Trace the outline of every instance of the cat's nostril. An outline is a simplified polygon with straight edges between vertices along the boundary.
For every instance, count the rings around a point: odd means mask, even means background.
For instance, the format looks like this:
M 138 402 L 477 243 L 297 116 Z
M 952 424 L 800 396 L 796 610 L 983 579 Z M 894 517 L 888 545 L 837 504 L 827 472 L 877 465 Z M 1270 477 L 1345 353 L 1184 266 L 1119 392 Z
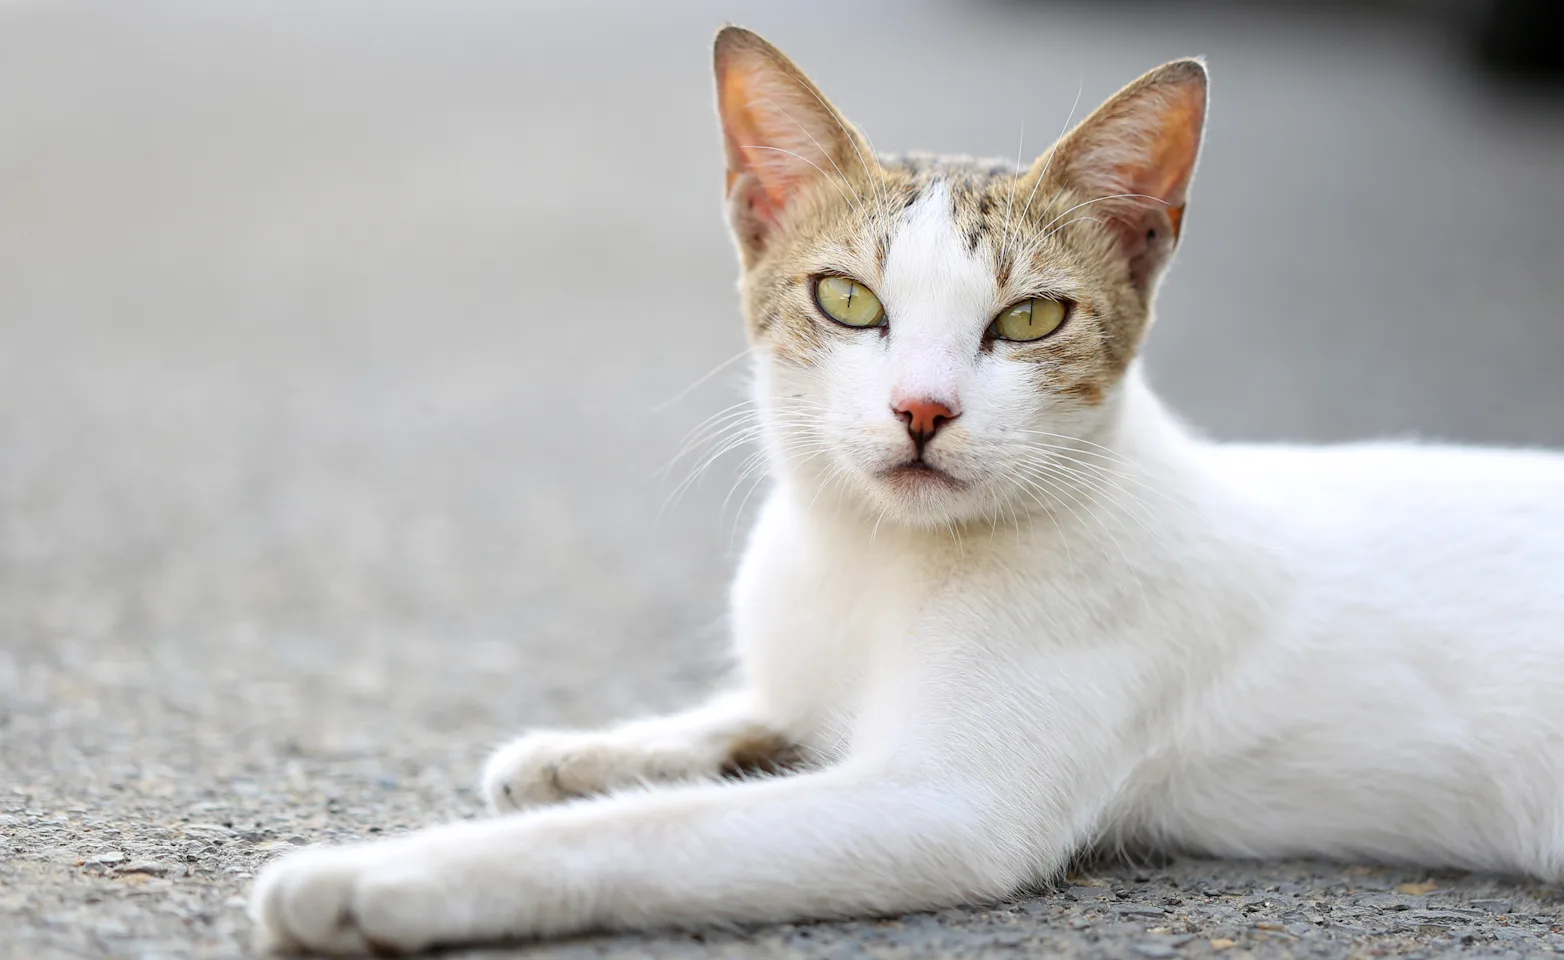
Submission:
M 905 424 L 921 455 L 923 446 L 947 423 L 959 416 L 959 412 L 943 402 L 930 398 L 920 398 L 900 401 L 892 406 L 893 411 Z

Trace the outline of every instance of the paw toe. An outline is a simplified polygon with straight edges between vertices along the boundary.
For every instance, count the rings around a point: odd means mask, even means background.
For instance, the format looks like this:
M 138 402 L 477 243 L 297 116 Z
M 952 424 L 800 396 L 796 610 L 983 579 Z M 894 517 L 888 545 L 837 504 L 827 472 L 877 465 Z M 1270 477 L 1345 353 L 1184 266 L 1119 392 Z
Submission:
M 330 954 L 389 954 L 417 952 L 437 941 L 447 906 L 433 887 L 428 864 L 408 859 L 406 850 L 393 843 L 355 848 L 326 848 L 304 851 L 268 865 L 257 880 L 249 910 L 256 927 L 255 939 L 258 950 L 274 952 L 309 951 Z
M 487 764 L 483 778 L 483 791 L 493 810 L 507 812 L 556 803 L 601 792 L 613 786 L 613 765 L 601 750 L 571 734 L 535 733 L 523 737 L 498 750 Z
M 491 808 L 498 812 L 508 812 L 557 802 L 564 798 L 557 780 L 557 764 L 548 760 L 533 737 L 527 737 L 510 744 L 495 753 L 486 766 L 483 777 L 483 792 Z
M 351 908 L 357 869 L 341 850 L 321 850 L 305 851 L 268 865 L 258 878 L 251 900 L 250 914 L 256 926 L 256 946 L 262 951 L 285 952 L 304 949 L 332 953 L 364 953 L 368 946 L 360 932 Z

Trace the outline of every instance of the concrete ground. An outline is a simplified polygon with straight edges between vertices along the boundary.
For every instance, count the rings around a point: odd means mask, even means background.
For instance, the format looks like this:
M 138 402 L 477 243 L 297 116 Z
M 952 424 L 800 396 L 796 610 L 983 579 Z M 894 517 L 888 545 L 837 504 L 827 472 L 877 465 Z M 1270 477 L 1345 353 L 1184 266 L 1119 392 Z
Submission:
M 1219 4 L 691 3 L 663 10 L 635 3 L 88 3 L 0 0 L 0 957 L 233 957 L 246 949 L 242 900 L 255 867 L 290 847 L 478 815 L 472 782 L 488 748 L 528 724 L 588 724 L 686 702 L 721 673 L 723 590 L 746 513 L 734 456 L 665 510 L 691 459 L 669 465 L 686 430 L 734 400 L 736 366 L 682 393 L 741 348 L 707 75 L 709 34 L 724 19 L 754 25 L 790 50 L 882 147 L 1013 155 L 1024 122 L 1029 155 L 1063 125 L 1079 84 L 1083 106 L 1172 55 L 1207 53 L 1216 79 L 1211 130 L 1186 237 L 1149 354 L 1152 376 L 1179 409 L 1220 436 L 1332 439 L 1390 434 L 1564 446 L 1564 202 L 1560 106 L 1472 85 L 1443 37 L 1424 23 L 1337 12 L 1328 24 Z M 526 956 L 1293 955 L 1530 955 L 1564 945 L 1564 891 L 1530 882 L 1348 866 L 1187 862 L 1084 872 L 1068 889 L 993 909 L 693 936 L 601 938 L 525 950 Z

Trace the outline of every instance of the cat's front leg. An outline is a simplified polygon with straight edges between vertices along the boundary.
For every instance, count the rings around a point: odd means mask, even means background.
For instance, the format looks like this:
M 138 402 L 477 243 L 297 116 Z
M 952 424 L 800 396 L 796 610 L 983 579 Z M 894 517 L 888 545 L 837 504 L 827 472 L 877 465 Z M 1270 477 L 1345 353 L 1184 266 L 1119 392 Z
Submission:
M 635 792 L 513 816 L 439 827 L 370 845 L 304 851 L 267 866 L 257 883 L 251 909 L 261 947 L 339 952 L 414 951 L 436 945 L 564 935 L 595 929 L 631 929 L 880 914 L 1004 896 L 1035 867 L 1035 841 L 994 809 L 991 792 L 954 784 L 909 781 L 884 772 L 841 767 L 790 777 Z
M 483 776 L 483 791 L 492 809 L 501 813 L 541 806 L 644 784 L 703 781 L 748 771 L 776 772 L 795 765 L 802 759 L 794 741 L 778 725 L 765 719 L 754 698 L 746 692 L 732 692 L 684 713 L 635 721 L 598 731 L 543 730 L 530 732 L 504 746 L 491 757 Z

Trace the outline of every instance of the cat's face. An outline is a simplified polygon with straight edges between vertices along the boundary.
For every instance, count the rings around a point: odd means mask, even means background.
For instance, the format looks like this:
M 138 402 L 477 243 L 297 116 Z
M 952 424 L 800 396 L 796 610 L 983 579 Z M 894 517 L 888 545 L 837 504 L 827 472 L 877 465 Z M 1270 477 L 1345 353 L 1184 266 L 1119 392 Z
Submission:
M 752 33 L 728 27 L 716 39 L 718 91 L 727 152 L 729 213 L 744 267 L 742 291 L 749 334 L 759 360 L 757 390 L 766 436 L 777 469 L 848 496 L 891 520 L 933 526 L 983 517 L 996 520 L 1046 504 L 1067 507 L 1101 470 L 1114 468 L 1092 445 L 1110 418 L 1118 387 L 1149 325 L 1154 284 L 1177 239 L 1205 111 L 1205 72 L 1197 61 L 1177 61 L 1151 72 L 1113 98 L 1026 170 L 963 158 L 880 158 L 783 54 Z

